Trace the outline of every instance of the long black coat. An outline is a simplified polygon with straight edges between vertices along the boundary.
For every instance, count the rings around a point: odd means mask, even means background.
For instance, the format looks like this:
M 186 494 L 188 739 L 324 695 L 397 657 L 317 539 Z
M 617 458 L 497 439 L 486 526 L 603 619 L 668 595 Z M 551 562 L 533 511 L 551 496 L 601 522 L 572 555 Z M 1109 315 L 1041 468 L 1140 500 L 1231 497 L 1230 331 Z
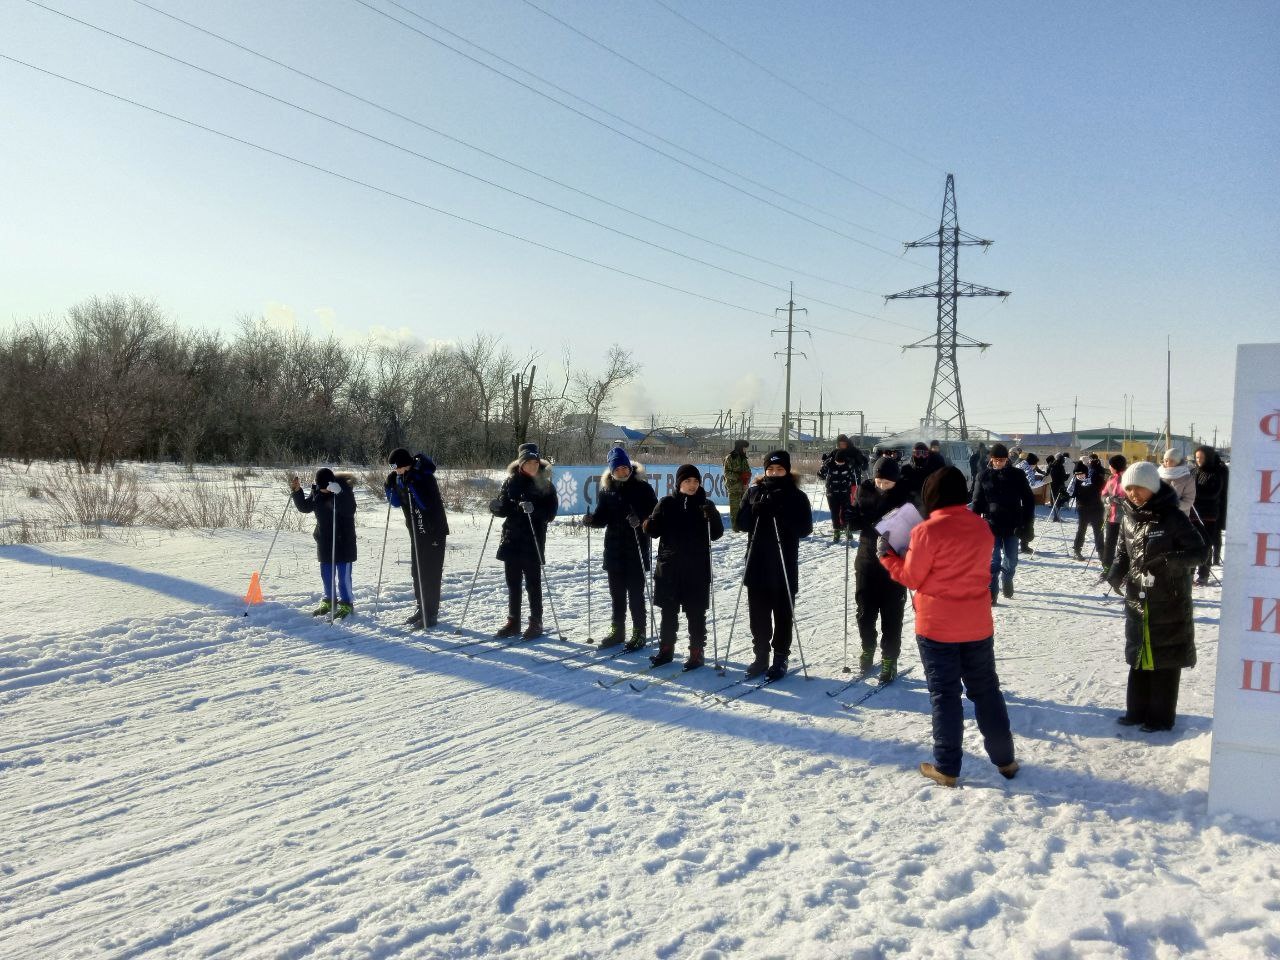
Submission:
M 1138 668 L 1144 639 L 1144 611 L 1154 669 L 1193 667 L 1196 662 L 1191 572 L 1207 560 L 1207 549 L 1199 533 L 1178 507 L 1178 494 L 1164 481 L 1157 492 L 1142 508 L 1125 499 L 1120 506 L 1120 533 L 1115 559 L 1109 573 L 1109 582 L 1118 592 L 1123 591 L 1126 600 L 1125 657 L 1130 666 Z M 1154 576 L 1154 584 L 1144 588 L 1141 583 L 1145 572 Z
M 849 524 L 859 531 L 859 542 L 855 562 L 855 569 L 860 582 L 877 583 L 887 585 L 893 582 L 876 554 L 880 534 L 874 527 L 886 514 L 908 502 L 914 503 L 918 510 L 923 513 L 918 499 L 908 486 L 900 482 L 887 491 L 881 492 L 871 479 L 862 482 L 854 492 L 848 520 Z
M 794 473 L 779 477 L 760 476 L 744 495 L 737 519 L 737 530 L 749 533 L 748 547 L 749 555 L 744 578 L 746 587 L 782 588 L 784 569 L 779 556 L 779 541 L 785 564 L 785 576 L 793 596 L 798 589 L 798 552 L 799 540 L 810 535 L 813 529 L 811 505 L 807 496 L 800 488 Z M 775 535 L 774 520 L 781 538 Z
M 596 528 L 605 527 L 603 566 L 606 571 L 623 574 L 648 570 L 651 562 L 651 539 L 641 528 L 630 526 L 629 518 L 633 513 L 641 522 L 648 518 L 657 504 L 658 498 L 652 487 L 643 477 L 643 470 L 637 465 L 625 481 L 616 481 L 608 471 L 601 477 L 596 507 L 593 513 L 583 518 L 583 523 Z M 643 554 L 643 568 L 640 558 Z
M 491 508 L 493 514 L 504 518 L 497 555 L 498 560 L 518 562 L 529 560 L 536 562 L 545 555 L 546 531 L 548 523 L 555 517 L 558 506 L 558 498 L 551 479 L 551 470 L 548 462 L 540 460 L 538 473 L 531 478 L 518 469 L 518 461 L 510 464 L 499 494 Z M 527 501 L 534 505 L 534 513 L 526 515 L 520 504 Z
M 692 496 L 677 492 L 662 498 L 644 525 L 648 534 L 659 541 L 654 576 L 654 603 L 660 607 L 679 605 L 688 610 L 705 610 L 709 605 L 711 582 L 710 559 L 710 540 L 720 540 L 724 532 L 723 519 L 717 510 L 710 519 L 705 514 L 704 507 L 710 503 L 704 490 L 700 487 Z
M 434 542 L 449 534 L 447 518 L 435 474 L 436 466 L 429 456 L 420 455 L 415 458 L 413 466 L 403 476 L 391 471 L 388 475 L 385 488 L 388 501 L 394 507 L 400 507 L 407 527 L 412 534 L 415 530 L 414 518 L 418 521 L 418 534 Z
M 314 535 L 317 545 L 317 557 L 320 562 L 352 563 L 357 560 L 357 551 L 355 524 L 356 504 L 354 493 L 354 478 L 349 474 L 341 473 L 334 477 L 342 488 L 342 493 L 336 495 L 320 490 L 313 484 L 308 493 L 300 489 L 293 492 L 292 496 L 295 507 L 302 513 L 314 513 L 316 520 Z M 335 496 L 337 527 L 336 546 L 333 538 L 334 530 Z
M 1226 509 L 1228 486 L 1228 469 L 1222 462 L 1216 451 L 1211 448 L 1204 448 L 1206 452 L 1206 463 L 1204 467 L 1195 467 L 1194 472 L 1196 494 L 1194 504 L 1195 510 L 1200 519 L 1207 521 L 1217 520 L 1226 516 Z
M 1008 536 L 1018 532 L 1034 518 L 1035 502 L 1026 473 L 1011 464 L 1007 464 L 1003 469 L 996 470 L 988 466 L 978 474 L 974 488 L 973 511 L 985 518 L 996 536 Z

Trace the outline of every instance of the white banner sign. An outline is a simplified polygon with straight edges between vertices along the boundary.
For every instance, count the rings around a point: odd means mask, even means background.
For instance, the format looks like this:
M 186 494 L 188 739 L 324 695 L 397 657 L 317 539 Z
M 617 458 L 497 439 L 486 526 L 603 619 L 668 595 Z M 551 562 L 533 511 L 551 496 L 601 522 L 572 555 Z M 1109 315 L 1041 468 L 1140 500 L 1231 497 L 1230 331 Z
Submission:
M 1235 402 L 1231 438 L 1231 479 L 1226 533 L 1209 798 L 1209 812 L 1236 813 L 1260 820 L 1280 820 L 1280 344 L 1238 346 Z

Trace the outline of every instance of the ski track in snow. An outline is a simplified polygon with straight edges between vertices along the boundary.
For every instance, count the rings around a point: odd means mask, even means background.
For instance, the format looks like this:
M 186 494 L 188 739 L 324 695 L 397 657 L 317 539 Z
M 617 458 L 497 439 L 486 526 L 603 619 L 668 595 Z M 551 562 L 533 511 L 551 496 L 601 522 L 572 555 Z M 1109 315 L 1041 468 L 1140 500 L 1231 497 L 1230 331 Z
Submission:
M 699 696 L 740 674 L 750 649 L 743 601 L 726 677 L 705 668 L 638 692 L 596 685 L 643 666 L 644 653 L 573 668 L 602 654 L 587 646 L 585 537 L 553 526 L 547 564 L 568 641 L 439 649 L 487 637 L 505 613 L 505 587 L 490 544 L 463 633 L 454 634 L 487 520 L 452 516 L 441 629 L 425 635 L 398 628 L 411 599 L 403 530 L 392 530 L 380 613 L 371 615 L 382 512 L 363 510 L 356 618 L 334 626 L 308 617 L 318 576 L 309 535 L 283 534 L 263 582 L 271 600 L 242 617 L 239 598 L 271 532 L 161 535 L 145 548 L 108 541 L 0 549 L 7 594 L 24 602 L 0 639 L 0 941 L 13 957 L 797 957 L 1254 958 L 1280 955 L 1280 826 L 1205 815 L 1218 590 L 1197 591 L 1199 667 L 1184 674 L 1178 729 L 1152 736 L 1115 727 L 1124 692 L 1121 605 L 1091 585 L 1097 570 L 1069 560 L 1068 524 L 1039 523 L 1038 553 L 1020 563 L 1016 597 L 997 608 L 997 651 L 1023 773 L 1006 783 L 986 761 L 970 719 L 961 790 L 936 788 L 914 771 L 929 754 L 928 700 L 919 669 L 850 711 L 823 693 L 841 683 L 844 547 L 827 544 L 828 524 L 803 545 L 798 617 L 809 669 L 722 706 Z M 714 546 L 718 637 L 723 656 L 734 608 L 745 538 L 729 536 Z M 603 636 L 608 594 L 596 569 L 593 634 Z M 903 665 L 917 662 L 908 616 Z M 850 609 L 850 657 L 859 647 Z

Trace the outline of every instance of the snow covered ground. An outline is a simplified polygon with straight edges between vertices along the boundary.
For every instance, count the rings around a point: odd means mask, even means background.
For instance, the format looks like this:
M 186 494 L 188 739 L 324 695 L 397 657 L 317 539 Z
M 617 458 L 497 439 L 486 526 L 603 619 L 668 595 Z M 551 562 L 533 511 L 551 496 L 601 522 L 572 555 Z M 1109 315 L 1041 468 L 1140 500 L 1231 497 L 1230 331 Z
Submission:
M 914 770 L 929 754 L 928 703 L 912 642 L 904 646 L 905 677 L 851 710 L 840 706 L 869 687 L 827 697 L 841 682 L 844 548 L 830 545 L 828 523 L 803 545 L 799 617 L 809 670 L 725 706 L 701 695 L 728 682 L 748 658 L 744 615 L 734 636 L 729 677 L 706 669 L 640 690 L 599 686 L 634 669 L 642 654 L 605 661 L 587 645 L 586 536 L 557 523 L 547 559 L 566 642 L 551 640 L 503 648 L 482 641 L 504 618 L 504 590 L 491 539 L 464 632 L 453 633 L 486 531 L 487 517 L 453 515 L 442 629 L 409 635 L 397 626 L 411 604 L 406 533 L 393 521 L 381 612 L 371 606 L 385 507 L 363 504 L 356 618 L 335 627 L 308 617 L 319 583 L 310 533 L 283 533 L 263 580 L 268 602 L 244 615 L 240 599 L 272 533 L 132 530 L 99 540 L 0 547 L 6 617 L 0 633 L 0 941 L 4 957 L 780 957 L 1251 958 L 1280 956 L 1280 826 L 1205 815 L 1219 591 L 1198 591 L 1199 668 L 1184 674 L 1178 727 L 1151 736 L 1114 725 L 1124 688 L 1121 607 L 1092 586 L 1097 569 L 1069 560 L 1068 528 L 1041 521 L 1036 555 L 1019 568 L 1017 597 L 997 609 L 997 648 L 1023 773 L 1006 783 L 985 760 L 971 725 L 961 790 L 934 787 Z M 715 547 L 718 642 L 726 645 L 745 542 L 731 535 Z M 593 599 L 595 635 L 603 634 L 606 595 L 598 572 Z

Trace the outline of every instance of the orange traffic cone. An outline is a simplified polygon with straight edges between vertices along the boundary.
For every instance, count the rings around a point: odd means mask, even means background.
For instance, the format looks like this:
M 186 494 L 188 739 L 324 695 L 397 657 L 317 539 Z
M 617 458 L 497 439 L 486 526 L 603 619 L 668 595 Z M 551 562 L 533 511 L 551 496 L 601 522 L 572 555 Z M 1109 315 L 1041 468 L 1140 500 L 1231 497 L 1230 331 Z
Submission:
M 258 572 L 253 572 L 250 583 L 244 599 L 247 605 L 254 605 L 264 603 Z

